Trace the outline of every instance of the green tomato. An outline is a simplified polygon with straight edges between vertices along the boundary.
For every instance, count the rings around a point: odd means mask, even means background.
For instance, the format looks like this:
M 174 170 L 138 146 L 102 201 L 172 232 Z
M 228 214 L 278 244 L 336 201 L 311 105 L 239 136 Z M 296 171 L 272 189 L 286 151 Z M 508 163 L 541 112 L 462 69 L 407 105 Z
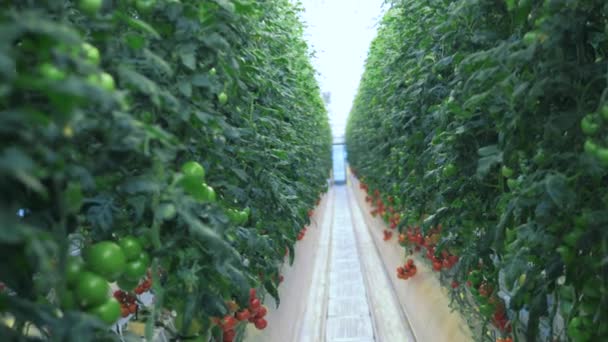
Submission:
M 523 42 L 527 45 L 531 45 L 536 42 L 539 41 L 539 35 L 537 32 L 531 31 L 529 32 L 527 32 L 523 37 Z
M 98 49 L 94 46 L 90 44 L 85 42 L 86 43 L 83 43 L 81 47 L 83 51 L 86 58 L 92 63 L 96 65 L 99 65 L 100 61 L 100 54 Z
M 113 242 L 107 241 L 103 241 L 89 247 L 85 252 L 85 260 L 87 269 L 100 275 L 111 281 L 117 279 L 124 272 L 126 261 L 126 257 L 123 251 L 119 245 Z
M 183 188 L 186 193 L 190 195 L 195 199 L 200 202 L 207 202 L 208 192 L 206 184 L 197 177 L 191 177 L 186 176 L 179 181 L 179 185 Z
M 508 185 L 509 189 L 514 190 L 516 187 L 517 189 L 518 182 L 516 180 L 512 179 L 508 179 L 507 182 L 507 187 Z
M 132 236 L 127 236 L 120 239 L 118 243 L 122 250 L 125 256 L 127 261 L 132 261 L 138 259 L 139 256 L 143 249 L 141 244 L 138 239 Z
M 148 253 L 144 251 L 142 251 L 139 255 L 137 259 L 138 260 L 144 264 L 144 265 L 149 266 L 151 262 L 151 259 Z
M 161 218 L 165 220 L 170 220 L 174 219 L 177 213 L 175 205 L 171 203 L 161 203 L 157 208 L 156 214 Z
M 147 12 L 151 10 L 155 6 L 156 2 L 155 0 L 136 0 L 136 7 L 139 11 L 143 12 Z
M 590 154 L 594 154 L 597 152 L 598 148 L 598 147 L 593 141 L 588 139 L 588 140 L 585 141 L 584 146 L 584 150 L 585 152 Z
M 91 272 L 83 272 L 80 276 L 75 290 L 75 294 L 79 304 L 83 307 L 93 307 L 104 303 L 108 298 L 108 293 L 110 289 L 107 281 L 103 277 Z
M 226 93 L 225 92 L 221 92 L 218 96 L 219 103 L 222 105 L 226 104 L 228 100 L 228 97 Z
M 43 63 L 43 64 L 39 66 L 39 72 L 46 80 L 53 81 L 60 81 L 65 79 L 67 74 L 52 64 L 50 63 Z
M 494 311 L 494 309 L 493 305 L 489 304 L 483 304 L 479 306 L 480 312 L 482 315 L 488 317 L 492 315 Z
M 247 212 L 243 210 L 244 211 L 241 211 L 237 212 L 237 216 L 239 224 L 245 224 L 248 220 L 249 216 Z
M 599 148 L 595 151 L 595 155 L 604 166 L 608 166 L 608 148 L 598 147 Z
M 450 163 L 451 164 L 447 164 L 443 169 L 443 176 L 447 178 L 451 177 L 455 175 L 457 171 L 455 165 Z
M 108 91 L 114 91 L 115 89 L 115 82 L 112 76 L 106 72 L 102 72 L 99 76 L 99 86 L 104 89 Z
M 599 131 L 600 127 L 600 126 L 597 122 L 595 115 L 589 114 L 584 117 L 581 121 L 581 128 L 584 134 L 589 136 L 594 135 Z
M 120 318 L 121 314 L 121 306 L 119 302 L 114 298 L 108 298 L 105 302 L 95 307 L 91 308 L 88 312 L 96 316 L 105 323 L 109 325 L 113 324 Z
M 217 72 L 215 68 L 211 68 L 210 71 L 210 75 L 212 75 L 212 76 L 216 75 Z
M 103 0 L 80 0 L 79 3 L 79 9 L 88 14 L 94 14 L 98 12 L 101 9 Z
M 207 203 L 212 203 L 216 201 L 216 194 L 214 189 L 210 186 L 206 184 L 203 184 L 204 188 L 203 196 L 202 198 L 202 202 Z
M 126 280 L 136 281 L 142 278 L 146 273 L 148 267 L 149 266 L 139 259 L 134 261 L 127 263 L 123 276 Z
M 72 287 L 75 286 L 80 275 L 80 274 L 84 269 L 84 263 L 82 258 L 74 256 L 69 256 L 66 262 L 66 279 L 68 286 Z
M 238 212 L 234 209 L 229 208 L 229 209 L 226 210 L 226 215 L 229 219 L 230 222 L 234 224 L 239 224 Z
M 206 173 L 204 167 L 199 163 L 195 161 L 188 161 L 182 165 L 181 171 L 185 176 L 198 178 L 202 181 L 203 181 Z
M 502 166 L 501 172 L 504 178 L 510 178 L 513 174 L 514 173 L 512 169 L 506 166 Z

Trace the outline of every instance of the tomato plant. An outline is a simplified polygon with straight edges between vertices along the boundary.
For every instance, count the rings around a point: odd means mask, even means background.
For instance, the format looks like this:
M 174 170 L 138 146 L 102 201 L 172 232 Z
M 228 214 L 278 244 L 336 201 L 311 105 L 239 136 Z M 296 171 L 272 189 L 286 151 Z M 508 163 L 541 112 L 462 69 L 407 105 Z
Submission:
M 371 47 L 347 127 L 346 138 L 349 161 L 376 216 L 390 216 L 388 197 L 393 198 L 393 209 L 400 213 L 399 242 L 409 253 L 417 253 L 433 268 L 452 295 L 452 305 L 466 316 L 479 341 L 490 338 L 536 341 L 571 340 L 579 342 L 608 339 L 605 326 L 608 295 L 606 289 L 608 232 L 604 228 L 608 222 L 608 142 L 607 77 L 608 37 L 606 33 L 608 7 L 604 1 L 508 1 L 392 0 Z M 584 293 L 585 284 L 601 281 L 598 293 Z M 407 279 L 404 265 L 397 269 L 397 277 Z M 432 231 L 441 223 L 441 232 Z
M 0 280 L 7 289 L 0 294 L 0 311 L 16 319 L 13 327 L 0 326 L 3 338 L 22 341 L 30 324 L 47 336 L 83 340 L 105 340 L 116 336 L 107 328 L 117 311 L 106 286 L 115 279 L 122 290 L 136 296 L 151 290 L 157 299 L 141 319 L 148 325 L 148 335 L 166 309 L 178 310 L 186 327 L 195 320 L 201 323 L 195 334 L 220 340 L 208 318 L 226 316 L 228 300 L 250 310 L 248 292 L 251 287 L 260 290 L 251 309 L 259 310 L 266 295 L 278 298 L 277 281 L 259 274 L 277 274 L 289 249 L 289 263 L 294 259 L 293 247 L 301 228 L 309 223 L 308 213 L 326 189 L 330 166 L 331 137 L 329 124 L 298 16 L 299 7 L 286 0 L 255 1 L 235 0 L 127 1 L 61 0 L 3 2 L 0 18 L 0 112 L 0 187 L 4 195 L 0 201 L 0 216 L 4 226 L 0 235 Z M 131 315 L 133 302 L 121 305 L 119 315 Z M 69 255 L 82 253 L 84 264 Z M 227 337 L 232 341 L 239 330 L 235 328 Z M 92 321 L 88 312 L 101 318 Z M 175 332 L 177 340 L 185 332 Z

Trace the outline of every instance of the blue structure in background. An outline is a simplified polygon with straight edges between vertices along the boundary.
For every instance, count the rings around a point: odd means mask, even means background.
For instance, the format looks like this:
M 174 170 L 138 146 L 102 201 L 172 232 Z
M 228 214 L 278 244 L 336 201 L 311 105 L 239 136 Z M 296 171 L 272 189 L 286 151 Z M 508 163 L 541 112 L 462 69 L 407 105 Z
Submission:
M 346 150 L 344 144 L 333 144 L 332 149 L 333 171 L 334 183 L 337 184 L 346 184 Z

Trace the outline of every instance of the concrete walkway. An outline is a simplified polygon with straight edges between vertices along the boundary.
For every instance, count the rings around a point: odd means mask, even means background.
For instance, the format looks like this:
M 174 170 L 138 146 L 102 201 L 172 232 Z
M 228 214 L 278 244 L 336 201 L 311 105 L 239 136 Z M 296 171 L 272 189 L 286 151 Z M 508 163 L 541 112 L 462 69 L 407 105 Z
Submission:
M 401 309 L 388 275 L 382 266 L 380 258 L 356 201 L 346 186 L 333 186 L 334 195 L 328 208 L 332 215 L 327 215 L 327 221 L 323 225 L 322 241 L 315 265 L 312 287 L 300 335 L 299 342 L 415 342 L 406 317 Z
M 350 211 L 347 191 L 344 186 L 337 186 L 335 190 L 335 197 L 334 216 L 332 228 L 332 238 L 329 275 L 330 274 L 326 332 L 326 342 L 354 341 L 369 342 L 374 341 L 374 332 L 362 269 Z

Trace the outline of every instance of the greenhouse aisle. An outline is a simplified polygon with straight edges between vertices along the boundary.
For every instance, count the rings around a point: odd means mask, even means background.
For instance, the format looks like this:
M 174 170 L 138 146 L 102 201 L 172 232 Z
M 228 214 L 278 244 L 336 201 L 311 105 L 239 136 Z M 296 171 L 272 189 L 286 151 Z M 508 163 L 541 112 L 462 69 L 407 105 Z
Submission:
M 387 275 L 383 268 L 378 254 L 359 208 L 347 186 L 334 186 L 333 202 L 330 206 L 334 211 L 326 246 L 329 253 L 319 253 L 318 257 L 327 259 L 318 261 L 315 269 L 316 277 L 313 281 L 313 287 L 319 287 L 309 299 L 307 314 L 299 342 L 319 341 L 316 329 L 320 330 L 322 337 L 326 342 L 414 341 L 409 325 L 398 303 Z
M 345 186 L 335 186 L 334 213 L 332 229 L 331 250 L 329 275 L 329 294 L 327 301 L 326 341 L 330 342 L 337 341 L 374 341 L 373 325 L 363 276 L 363 272 L 353 228 L 352 216 L 349 209 L 348 193 Z

